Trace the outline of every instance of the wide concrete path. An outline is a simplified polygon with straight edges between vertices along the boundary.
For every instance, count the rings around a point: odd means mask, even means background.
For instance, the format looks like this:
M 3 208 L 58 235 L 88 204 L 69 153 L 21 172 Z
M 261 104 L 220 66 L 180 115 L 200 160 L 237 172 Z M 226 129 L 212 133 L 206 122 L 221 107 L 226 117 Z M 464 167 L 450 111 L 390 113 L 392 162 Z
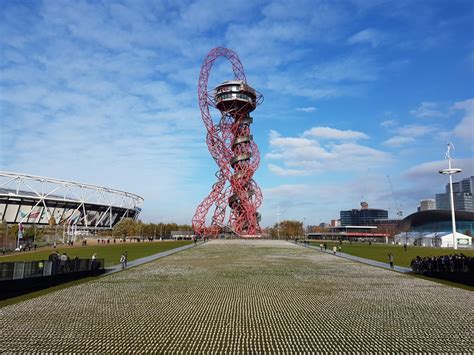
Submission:
M 236 240 L 212 242 L 89 282 L 0 309 L 0 353 L 144 353 L 365 353 L 471 353 L 473 348 L 472 325 L 474 300 L 473 293 L 325 254 L 284 242 Z

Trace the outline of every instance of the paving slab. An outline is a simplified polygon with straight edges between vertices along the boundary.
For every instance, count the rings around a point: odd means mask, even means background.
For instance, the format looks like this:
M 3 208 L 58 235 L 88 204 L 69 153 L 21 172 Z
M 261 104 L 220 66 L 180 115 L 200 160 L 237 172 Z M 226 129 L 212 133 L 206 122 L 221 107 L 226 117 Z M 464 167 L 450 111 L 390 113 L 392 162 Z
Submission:
M 303 248 L 285 241 L 214 241 L 85 283 L 0 309 L 0 353 L 256 353 L 375 354 L 472 353 L 473 346 L 472 331 L 474 297 L 472 292 L 440 284 Z

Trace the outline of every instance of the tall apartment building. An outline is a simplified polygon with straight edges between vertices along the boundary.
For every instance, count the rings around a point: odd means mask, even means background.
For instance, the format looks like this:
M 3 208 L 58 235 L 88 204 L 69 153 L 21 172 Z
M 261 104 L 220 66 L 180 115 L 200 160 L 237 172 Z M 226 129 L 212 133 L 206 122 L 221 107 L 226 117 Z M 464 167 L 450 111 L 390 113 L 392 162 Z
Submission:
M 436 200 L 434 199 L 422 199 L 424 200 L 420 200 L 420 205 L 418 211 L 436 210 Z
M 467 211 L 474 212 L 474 201 L 473 197 L 474 185 L 474 176 L 469 177 L 471 178 L 466 178 L 458 182 L 453 182 L 453 189 L 454 209 L 461 211 Z M 445 189 L 446 193 L 436 194 L 436 209 L 441 210 L 450 210 L 450 195 L 449 184 L 447 184 Z

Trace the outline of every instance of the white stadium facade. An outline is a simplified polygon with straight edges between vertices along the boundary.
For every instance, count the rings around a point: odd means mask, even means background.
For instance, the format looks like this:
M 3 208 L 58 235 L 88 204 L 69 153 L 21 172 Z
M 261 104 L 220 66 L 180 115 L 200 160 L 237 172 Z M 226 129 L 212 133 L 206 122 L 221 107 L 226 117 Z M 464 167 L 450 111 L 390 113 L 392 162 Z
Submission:
M 110 229 L 122 219 L 127 218 L 137 219 L 144 201 L 142 197 L 131 193 L 110 188 L 75 182 L 44 177 L 0 171 L 0 220 L 8 224 L 45 226 L 54 224 L 64 227 L 68 234 L 73 234 L 80 230 L 97 230 Z

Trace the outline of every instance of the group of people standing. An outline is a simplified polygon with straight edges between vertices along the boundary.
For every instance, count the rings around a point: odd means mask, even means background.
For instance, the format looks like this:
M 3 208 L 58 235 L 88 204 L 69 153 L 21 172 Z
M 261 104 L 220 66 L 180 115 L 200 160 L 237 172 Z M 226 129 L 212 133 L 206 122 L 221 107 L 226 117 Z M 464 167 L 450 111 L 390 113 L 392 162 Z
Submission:
M 460 253 L 462 254 L 456 254 L 437 256 L 432 256 L 422 257 L 418 256 L 412 260 L 411 265 L 413 271 L 422 273 L 426 272 L 430 273 L 435 272 L 435 273 L 444 272 L 452 273 L 461 272 L 474 272 L 474 258 L 464 255 L 466 254 Z
M 52 274 L 61 273 L 67 272 L 69 268 L 68 265 L 69 258 L 67 254 L 67 253 L 60 254 L 57 250 L 49 255 L 48 260 L 52 262 Z

